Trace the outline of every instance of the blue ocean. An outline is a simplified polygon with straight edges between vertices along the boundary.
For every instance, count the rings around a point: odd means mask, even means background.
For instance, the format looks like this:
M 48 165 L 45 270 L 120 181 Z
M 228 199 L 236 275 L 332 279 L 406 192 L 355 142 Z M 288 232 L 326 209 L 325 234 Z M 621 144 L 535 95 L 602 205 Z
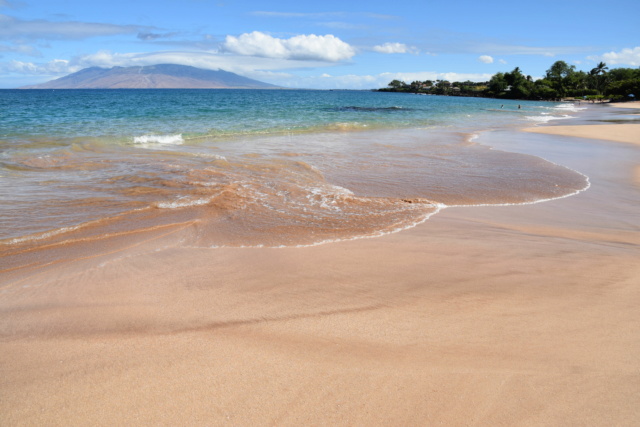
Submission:
M 12 252 L 35 246 L 60 244 L 181 227 L 190 230 L 185 245 L 208 246 L 297 246 L 381 235 L 415 226 L 446 206 L 531 203 L 574 194 L 588 186 L 586 176 L 534 156 L 497 150 L 476 142 L 477 135 L 487 130 L 522 127 L 570 117 L 577 111 L 570 103 L 527 102 L 358 91 L 270 90 L 0 90 L 0 250 Z

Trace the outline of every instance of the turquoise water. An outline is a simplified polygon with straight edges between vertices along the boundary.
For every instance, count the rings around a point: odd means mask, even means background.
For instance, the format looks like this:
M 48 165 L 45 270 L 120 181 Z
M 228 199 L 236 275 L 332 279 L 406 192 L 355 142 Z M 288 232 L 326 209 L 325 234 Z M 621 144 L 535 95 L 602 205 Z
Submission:
M 261 134 L 342 129 L 387 128 L 418 126 L 470 127 L 480 122 L 484 125 L 497 126 L 548 113 L 563 113 L 555 110 L 556 104 L 528 102 L 523 111 L 517 111 L 517 102 L 475 98 L 426 96 L 360 91 L 242 90 L 68 90 L 46 91 L 2 90 L 0 94 L 0 109 L 2 116 L 0 135 L 8 143 L 13 138 L 41 136 L 59 138 L 88 137 L 112 137 L 125 141 L 144 135 L 182 135 L 184 139 L 199 137 L 244 134 Z M 503 105 L 513 112 L 499 115 L 485 109 L 496 109 Z
M 297 245 L 383 234 L 413 226 L 447 205 L 527 203 L 573 194 L 586 186 L 585 176 L 534 157 L 495 151 L 472 142 L 478 131 L 535 124 L 569 117 L 577 111 L 573 104 L 503 101 L 487 99 L 350 91 L 249 90 L 1 90 L 0 95 L 0 242 L 6 247 L 79 235 L 117 233 L 176 223 L 198 223 L 193 244 L 213 246 Z

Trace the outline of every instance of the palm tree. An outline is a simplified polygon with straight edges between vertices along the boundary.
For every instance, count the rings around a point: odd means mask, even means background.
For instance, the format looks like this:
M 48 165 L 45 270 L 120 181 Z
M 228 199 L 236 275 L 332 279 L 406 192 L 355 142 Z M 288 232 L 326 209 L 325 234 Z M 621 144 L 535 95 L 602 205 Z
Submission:
M 593 72 L 595 71 L 595 75 L 597 75 L 606 74 L 606 70 L 608 70 L 608 66 L 603 62 L 599 62 L 596 67 L 597 68 L 592 69 L 592 73 Z
M 602 85 L 606 82 L 606 70 L 608 70 L 607 64 L 603 62 L 599 62 L 596 67 L 591 70 L 590 74 L 593 78 L 596 86 L 596 91 L 601 95 L 601 89 Z

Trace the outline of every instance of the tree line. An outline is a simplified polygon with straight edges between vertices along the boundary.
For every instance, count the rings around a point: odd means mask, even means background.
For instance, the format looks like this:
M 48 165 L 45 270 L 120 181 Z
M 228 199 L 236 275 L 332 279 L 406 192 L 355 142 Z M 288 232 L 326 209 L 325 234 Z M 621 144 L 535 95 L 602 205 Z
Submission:
M 556 61 L 546 72 L 543 78 L 535 80 L 529 75 L 524 75 L 518 66 L 510 72 L 500 72 L 492 76 L 491 81 L 478 83 L 469 81 L 461 82 L 450 82 L 446 80 L 437 80 L 415 81 L 408 84 L 399 80 L 394 80 L 389 83 L 387 88 L 377 89 L 384 92 L 401 92 L 444 95 L 486 97 L 506 99 L 539 100 L 556 100 L 566 98 L 627 100 L 636 99 L 640 94 L 640 68 L 621 68 L 609 69 L 605 63 L 601 62 L 589 72 L 577 71 L 574 65 L 569 65 L 564 61 Z

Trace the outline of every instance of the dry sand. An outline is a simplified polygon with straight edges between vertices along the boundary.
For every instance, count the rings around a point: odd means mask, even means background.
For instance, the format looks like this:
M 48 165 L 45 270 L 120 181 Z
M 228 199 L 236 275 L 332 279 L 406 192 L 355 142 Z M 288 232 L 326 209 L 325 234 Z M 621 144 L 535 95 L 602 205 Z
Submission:
M 610 106 L 618 108 L 627 108 L 640 109 L 640 101 L 632 101 L 632 102 L 612 103 L 609 104 Z
M 639 188 L 633 181 L 633 167 L 639 162 L 637 146 L 570 138 L 558 153 L 570 166 L 590 176 L 592 188 L 576 196 L 530 206 L 449 208 L 415 229 L 389 236 L 304 248 L 280 249 L 184 249 L 175 244 L 182 230 L 109 253 L 95 254 L 0 278 L 0 425 L 346 425 L 631 426 L 640 424 L 640 236 L 637 212 Z M 552 135 L 523 134 L 544 142 Z
M 608 125 L 589 125 L 567 126 L 550 126 L 526 128 L 524 131 L 585 138 L 607 140 L 618 142 L 630 143 L 640 145 L 640 124 L 612 124 Z

